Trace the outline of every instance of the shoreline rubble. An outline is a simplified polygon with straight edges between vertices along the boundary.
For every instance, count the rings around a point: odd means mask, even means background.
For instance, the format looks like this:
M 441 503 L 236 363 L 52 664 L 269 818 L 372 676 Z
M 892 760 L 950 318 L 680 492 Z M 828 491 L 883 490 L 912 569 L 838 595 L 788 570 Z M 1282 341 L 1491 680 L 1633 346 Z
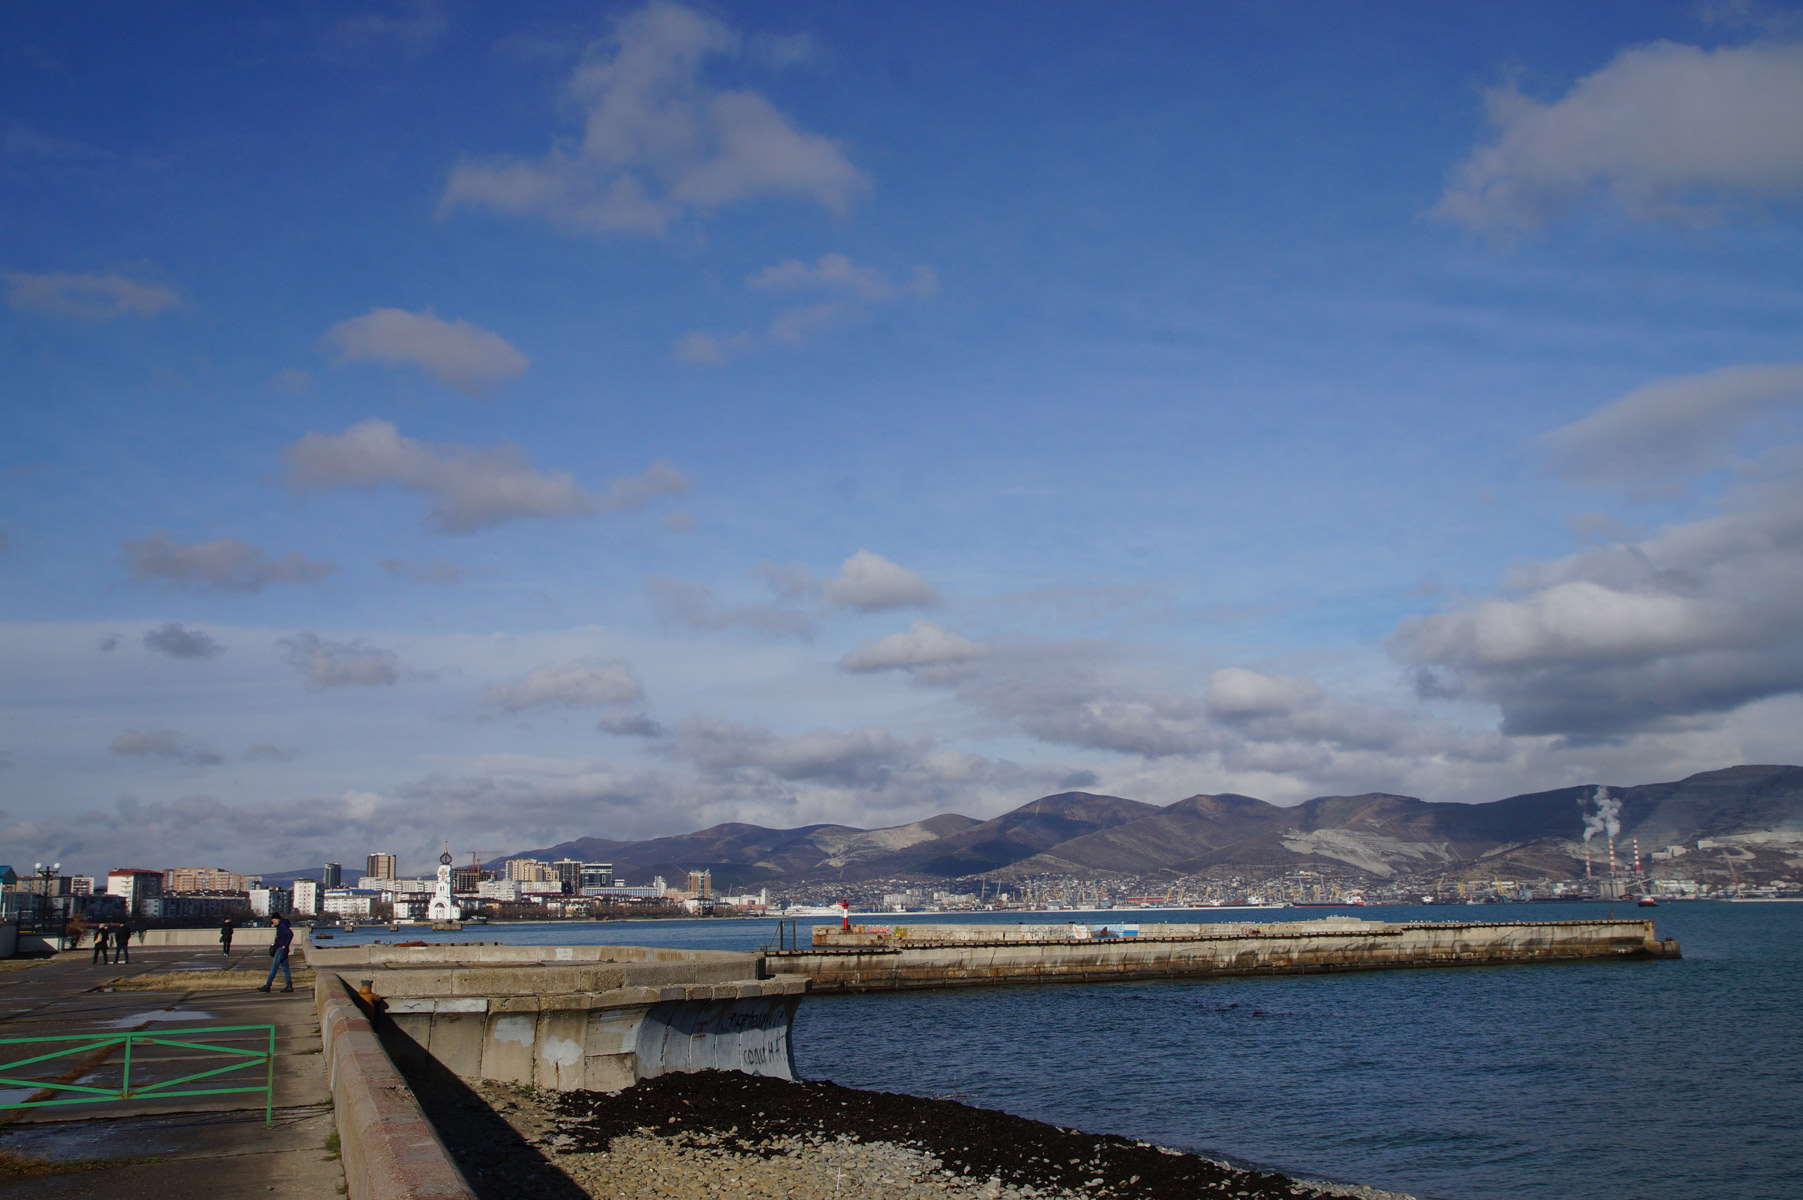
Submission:
M 661 1075 L 619 1093 L 557 1092 L 504 1084 L 480 1083 L 462 1104 L 425 1106 L 480 1197 L 541 1195 L 619 1200 L 687 1200 L 716 1195 L 755 1200 L 1072 1200 L 1179 1200 L 1208 1195 L 1295 1200 L 1410 1200 L 1404 1195 L 1358 1186 L 1291 1178 L 1123 1137 L 1085 1133 L 947 1099 L 850 1089 L 828 1082 L 796 1082 L 725 1072 Z M 486 1122 L 465 1121 L 477 1096 L 491 1113 Z M 511 1136 L 495 1137 L 497 1115 Z

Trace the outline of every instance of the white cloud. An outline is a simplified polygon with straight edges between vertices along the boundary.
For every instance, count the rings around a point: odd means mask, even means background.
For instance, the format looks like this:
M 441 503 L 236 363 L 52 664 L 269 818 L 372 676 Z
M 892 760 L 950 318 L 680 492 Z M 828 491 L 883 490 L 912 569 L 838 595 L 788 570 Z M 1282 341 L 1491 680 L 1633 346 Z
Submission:
M 678 361 L 719 366 L 767 342 L 801 345 L 836 327 L 863 317 L 870 306 L 906 297 L 925 299 L 937 293 L 937 275 L 929 266 L 916 266 L 909 281 L 898 283 L 880 268 L 860 267 L 844 254 L 828 253 L 811 265 L 794 258 L 768 267 L 746 279 L 748 288 L 772 294 L 814 293 L 825 298 L 780 309 L 771 316 L 762 339 L 744 331 L 725 335 L 693 330 L 677 340 L 671 353 Z
M 933 621 L 920 619 L 913 622 L 909 629 L 867 643 L 845 654 L 839 662 L 840 669 L 853 673 L 872 673 L 890 670 L 902 670 L 933 681 L 943 681 L 988 653 L 988 648 Z
M 1764 412 L 1803 401 L 1803 364 L 1739 366 L 1655 382 L 1633 390 L 1588 416 L 1549 434 L 1545 440 L 1554 457 L 1554 467 L 1573 480 L 1597 485 L 1621 486 L 1642 494 L 1672 491 L 1691 475 L 1726 463 L 1730 439 L 1736 428 Z
M 724 24 L 677 4 L 658 2 L 623 16 L 612 37 L 591 44 L 567 89 L 568 98 L 587 112 L 581 140 L 557 143 L 543 158 L 461 162 L 453 168 L 441 203 L 444 209 L 473 205 L 515 215 L 540 215 L 573 232 L 604 236 L 627 233 L 661 235 L 675 221 L 735 203 L 766 197 L 809 199 L 840 215 L 871 187 L 868 178 L 848 161 L 836 141 L 799 129 L 758 92 L 715 88 L 702 77 L 705 62 L 740 54 L 741 38 Z
M 437 45 L 450 29 L 448 5 L 444 0 L 400 0 L 391 6 L 374 8 L 338 18 L 326 30 L 322 44 L 328 58 L 340 60 L 351 59 L 392 48 L 407 57 L 419 56 Z
M 186 740 L 178 731 L 167 729 L 155 729 L 144 731 L 130 729 L 114 738 L 108 747 L 114 755 L 133 757 L 160 757 L 200 766 L 219 764 L 223 757 L 206 745 Z
M 883 729 L 871 726 L 853 730 L 820 730 L 784 736 L 754 726 L 692 717 L 677 730 L 664 752 L 692 762 L 710 775 L 727 776 L 746 771 L 760 772 L 788 782 L 819 782 L 848 787 L 883 788 L 893 770 L 917 758 L 929 745 L 920 741 L 899 739 Z
M 589 657 L 570 663 L 541 665 L 518 679 L 486 686 L 483 693 L 483 706 L 504 713 L 516 713 L 541 708 L 603 708 L 635 704 L 643 699 L 643 688 L 625 660 Z
M 542 472 L 532 467 L 517 448 L 505 446 L 487 448 L 422 443 L 402 436 L 394 424 L 374 418 L 351 427 L 343 435 L 307 434 L 283 452 L 287 487 L 300 494 L 342 487 L 373 489 L 389 484 L 428 495 L 432 501 L 427 523 L 445 533 L 466 533 L 512 520 L 536 518 L 572 518 L 637 509 L 659 497 L 680 494 L 689 483 L 672 465 L 659 461 L 637 476 L 613 481 L 606 496 L 596 497 L 584 491 L 567 472 Z
M 1803 193 L 1803 140 L 1796 136 L 1797 113 L 1803 112 L 1803 44 L 1762 43 L 1711 50 L 1660 42 L 1628 49 L 1603 68 L 1582 79 L 1561 99 L 1543 103 L 1506 84 L 1488 92 L 1489 116 L 1499 135 L 1458 168 L 1435 212 L 1476 229 L 1534 228 L 1595 191 L 1639 216 L 1695 218 L 1726 197 L 1792 197 Z
M 777 603 L 730 604 L 721 602 L 710 587 L 700 583 L 655 576 L 646 583 L 646 591 L 663 622 L 707 631 L 746 627 L 766 637 L 811 637 L 831 608 L 871 612 L 903 607 L 928 606 L 940 603 L 938 594 L 923 576 L 862 548 L 845 560 L 836 576 L 825 580 L 801 564 L 760 563 L 751 573 L 774 592 Z
M 1214 671 L 1204 698 L 1208 712 L 1217 719 L 1229 721 L 1283 714 L 1318 703 L 1322 695 L 1318 686 L 1309 680 L 1268 675 L 1238 667 L 1230 667 Z
M 346 642 L 325 641 L 312 632 L 302 632 L 280 640 L 287 661 L 303 673 L 308 690 L 315 690 L 354 685 L 393 685 L 398 682 L 400 673 L 398 656 L 391 651 L 371 646 L 359 639 Z
M 843 563 L 838 573 L 825 590 L 828 601 L 835 606 L 869 612 L 901 607 L 929 607 L 939 603 L 940 598 L 935 588 L 920 574 L 861 547 Z
M 1743 480 L 1726 495 L 1720 516 L 1669 525 L 1630 543 L 1593 547 L 1566 558 L 1523 565 L 1510 574 L 1506 594 L 1401 623 L 1390 644 L 1397 659 L 1418 670 L 1421 692 L 1496 703 L 1506 733 L 1574 738 L 1619 737 L 1646 730 L 1696 728 L 1719 721 L 1720 715 L 1767 698 L 1803 693 L 1803 465 L 1792 450 L 1762 459 L 1773 474 Z
M 181 305 L 180 297 L 168 287 L 138 282 L 115 274 L 104 275 L 65 273 L 16 273 L 6 273 L 5 278 L 11 288 L 10 303 L 15 310 L 38 315 L 102 322 L 123 316 L 150 317 Z
M 753 346 L 753 339 L 748 333 L 716 334 L 704 331 L 691 331 L 676 339 L 672 346 L 672 355 L 677 361 L 704 365 L 721 366 Z
M 208 634 L 199 630 L 188 630 L 180 622 L 172 622 L 143 634 L 143 642 L 148 650 L 176 659 L 207 659 L 224 653 L 224 647 Z
M 898 284 L 879 268 L 857 266 L 847 255 L 829 252 L 811 265 L 792 259 L 765 268 L 746 280 L 747 285 L 758 290 L 774 292 L 816 291 L 839 294 L 861 301 L 876 302 L 904 295 L 926 298 L 935 294 L 938 286 L 937 274 L 925 266 L 917 266 L 909 282 Z
M 734 628 L 747 628 L 767 637 L 811 637 L 817 628 L 819 619 L 816 612 L 782 605 L 766 604 L 729 605 L 721 603 L 710 588 L 701 583 L 654 576 L 644 586 L 661 622 L 695 629 L 716 631 Z
M 411 363 L 451 389 L 477 396 L 492 393 L 503 381 L 523 375 L 530 363 L 526 356 L 497 334 L 464 321 L 445 321 L 429 310 L 417 313 L 397 308 L 372 308 L 369 313 L 334 324 L 323 337 L 321 343 L 336 350 L 339 362 L 378 362 L 391 367 Z
M 301 583 L 316 580 L 337 570 L 332 562 L 308 560 L 295 551 L 273 560 L 260 549 L 239 539 L 221 539 L 184 545 L 176 542 L 166 532 L 159 533 L 124 543 L 128 571 L 135 580 L 160 580 L 172 586 L 208 588 L 219 591 L 256 593 L 273 582 Z

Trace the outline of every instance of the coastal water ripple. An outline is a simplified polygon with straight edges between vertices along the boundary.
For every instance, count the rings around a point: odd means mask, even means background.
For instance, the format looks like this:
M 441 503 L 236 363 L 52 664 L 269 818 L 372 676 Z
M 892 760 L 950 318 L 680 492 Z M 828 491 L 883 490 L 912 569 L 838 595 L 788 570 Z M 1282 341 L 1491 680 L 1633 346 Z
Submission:
M 1067 1126 L 1128 1135 L 1300 1175 L 1369 1184 L 1434 1200 L 1685 1200 L 1706 1196 L 1803 1200 L 1803 904 L 1689 903 L 1621 914 L 1655 916 L 1660 934 L 1680 938 L 1685 958 L 1675 962 L 1607 962 L 1311 976 L 988 988 L 806 999 L 795 1020 L 794 1047 L 801 1074 L 862 1088 L 948 1096 Z M 470 929 L 464 937 L 542 942 L 588 941 L 750 949 L 773 937 L 774 922 L 683 922 Z M 1603 916 L 1605 905 L 1534 905 L 1528 907 L 1367 909 L 1358 915 L 1396 920 L 1551 919 Z

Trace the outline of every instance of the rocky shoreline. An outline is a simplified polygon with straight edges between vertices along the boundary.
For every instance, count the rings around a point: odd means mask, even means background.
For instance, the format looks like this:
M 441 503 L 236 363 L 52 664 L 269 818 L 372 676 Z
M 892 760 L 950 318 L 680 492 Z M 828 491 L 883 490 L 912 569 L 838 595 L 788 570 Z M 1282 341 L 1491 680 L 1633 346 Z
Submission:
M 413 1081 L 429 1114 L 482 1200 L 531 1195 L 563 1200 L 688 1200 L 716 1196 L 763 1200 L 948 1200 L 1073 1200 L 1079 1196 L 1122 1200 L 1176 1200 L 1213 1195 L 1251 1198 L 1409 1200 L 1368 1188 L 1296 1180 L 1116 1136 L 1087 1134 L 945 1099 L 853 1090 L 827 1082 L 791 1082 L 731 1073 L 669 1074 L 616 1094 L 548 1091 L 498 1084 L 462 1085 L 455 1096 L 438 1086 L 445 1078 Z

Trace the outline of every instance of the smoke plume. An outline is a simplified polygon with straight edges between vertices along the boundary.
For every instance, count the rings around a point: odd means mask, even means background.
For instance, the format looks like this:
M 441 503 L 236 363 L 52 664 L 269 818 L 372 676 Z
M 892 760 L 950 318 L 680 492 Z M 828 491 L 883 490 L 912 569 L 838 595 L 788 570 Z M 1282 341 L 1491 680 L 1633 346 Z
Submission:
M 1620 818 L 1621 802 L 1610 795 L 1607 788 L 1598 786 L 1592 798 L 1579 800 L 1580 811 L 1586 810 L 1591 802 L 1596 806 L 1595 812 L 1585 812 L 1583 840 L 1587 843 L 1597 834 L 1605 834 L 1611 839 L 1619 835 L 1621 828 Z

